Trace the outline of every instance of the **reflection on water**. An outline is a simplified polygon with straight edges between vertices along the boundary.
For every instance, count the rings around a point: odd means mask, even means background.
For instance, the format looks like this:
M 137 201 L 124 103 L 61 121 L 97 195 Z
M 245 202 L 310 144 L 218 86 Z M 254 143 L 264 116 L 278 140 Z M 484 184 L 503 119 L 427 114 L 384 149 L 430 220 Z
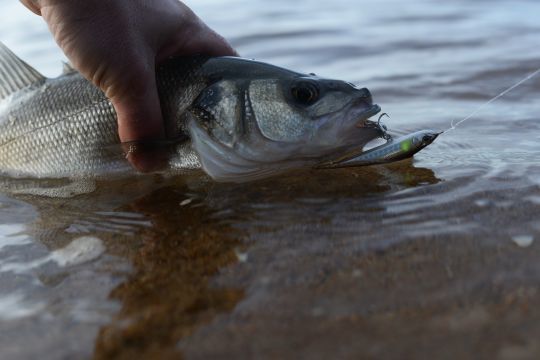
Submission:
M 540 334 L 539 257 L 540 165 L 539 78 L 534 78 L 488 107 L 454 131 L 445 133 L 412 161 L 366 168 L 300 172 L 250 184 L 215 184 L 200 175 L 169 179 L 150 176 L 82 185 L 64 181 L 0 179 L 0 348 L 5 359 L 117 357 L 255 358 L 424 358 L 428 354 L 446 354 L 451 357 L 498 359 L 537 358 L 540 350 L 534 339 Z M 391 116 L 385 123 L 395 135 L 425 128 L 444 129 L 540 66 L 538 3 L 534 1 L 361 1 L 288 1 L 206 0 L 187 2 L 236 46 L 243 55 L 305 72 L 344 79 L 370 88 L 376 102 Z M 60 71 L 60 55 L 41 22 L 15 2 L 0 0 L 1 39 L 48 76 Z M 48 198 L 23 194 L 41 192 L 42 188 L 55 189 L 66 198 Z
M 195 328 L 209 322 L 219 313 L 232 310 L 243 295 L 243 290 L 234 288 L 226 289 L 211 286 L 211 278 L 223 268 L 237 261 L 237 251 L 241 251 L 240 232 L 231 228 L 230 223 L 236 221 L 234 217 L 215 217 L 213 212 L 198 194 L 191 194 L 183 187 L 166 187 L 148 195 L 128 206 L 125 210 L 145 214 L 153 223 L 153 227 L 138 234 L 143 243 L 131 257 L 135 270 L 133 275 L 111 293 L 112 298 L 117 299 L 122 303 L 122 308 L 110 324 L 101 329 L 96 344 L 95 358 L 160 358 L 175 355 L 177 341 L 191 334 Z

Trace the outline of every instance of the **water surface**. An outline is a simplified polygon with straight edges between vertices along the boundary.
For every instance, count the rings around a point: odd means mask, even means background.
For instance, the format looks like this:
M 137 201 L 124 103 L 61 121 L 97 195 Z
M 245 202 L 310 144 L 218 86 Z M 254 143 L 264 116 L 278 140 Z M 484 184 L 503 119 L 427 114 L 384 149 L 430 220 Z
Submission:
M 201 175 L 169 179 L 152 176 L 98 183 L 95 192 L 70 198 L 54 199 L 8 193 L 0 194 L 0 348 L 5 359 L 148 357 L 223 358 L 443 358 L 530 359 L 540 356 L 539 326 L 540 226 L 536 218 L 540 208 L 540 102 L 540 78 L 533 78 L 418 154 L 414 160 L 391 165 L 333 171 L 305 171 L 265 181 L 240 185 L 214 184 Z M 538 2 L 531 0 L 509 1 L 316 1 L 202 0 L 186 2 L 217 30 L 230 40 L 243 56 L 318 75 L 344 79 L 369 88 L 378 104 L 392 117 L 385 122 L 395 135 L 425 128 L 444 129 L 540 66 Z M 62 56 L 39 19 L 16 2 L 2 0 L 1 40 L 48 77 L 60 72 Z M 17 182 L 21 188 L 35 186 L 31 181 Z

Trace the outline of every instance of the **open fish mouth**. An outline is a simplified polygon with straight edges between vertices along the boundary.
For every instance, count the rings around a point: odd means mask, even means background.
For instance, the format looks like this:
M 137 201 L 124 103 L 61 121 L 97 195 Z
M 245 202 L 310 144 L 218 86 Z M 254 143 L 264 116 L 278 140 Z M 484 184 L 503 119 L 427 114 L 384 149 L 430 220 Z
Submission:
M 358 113 L 352 116 L 352 120 L 350 123 L 354 124 L 354 128 L 349 128 L 349 132 L 345 135 L 346 141 L 350 144 L 339 151 L 324 157 L 315 165 L 315 168 L 319 168 L 320 166 L 329 162 L 335 164 L 340 162 L 340 161 L 362 153 L 366 144 L 372 140 L 384 137 L 385 131 L 380 122 L 371 120 L 369 119 L 381 111 L 381 107 L 376 104 L 372 104 L 369 108 Z
M 361 128 L 379 128 L 379 127 L 378 123 L 370 120 L 368 119 L 370 118 L 377 114 L 381 111 L 381 107 L 379 105 L 375 104 L 368 109 L 364 111 L 358 116 L 358 120 L 356 123 L 356 127 Z
M 348 149 L 347 153 L 354 153 L 361 152 L 366 143 L 378 137 L 383 137 L 385 132 L 384 128 L 381 126 L 380 122 L 369 119 L 381 112 L 381 107 L 375 103 L 367 109 L 363 111 L 355 117 L 354 124 L 355 128 L 351 130 L 351 135 L 357 136 L 357 141 L 353 140 L 352 146 Z

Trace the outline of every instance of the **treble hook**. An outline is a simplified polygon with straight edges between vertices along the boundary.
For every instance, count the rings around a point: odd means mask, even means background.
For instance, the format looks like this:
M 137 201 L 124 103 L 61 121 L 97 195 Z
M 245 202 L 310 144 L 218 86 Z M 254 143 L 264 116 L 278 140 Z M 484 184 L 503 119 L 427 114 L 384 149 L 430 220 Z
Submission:
M 381 119 L 384 115 L 385 116 L 389 118 L 391 117 L 386 113 L 382 113 L 379 117 L 378 120 L 377 125 L 379 129 L 382 133 L 382 138 L 386 140 L 388 140 L 392 139 L 392 136 L 387 133 L 387 127 L 383 124 L 381 124 Z

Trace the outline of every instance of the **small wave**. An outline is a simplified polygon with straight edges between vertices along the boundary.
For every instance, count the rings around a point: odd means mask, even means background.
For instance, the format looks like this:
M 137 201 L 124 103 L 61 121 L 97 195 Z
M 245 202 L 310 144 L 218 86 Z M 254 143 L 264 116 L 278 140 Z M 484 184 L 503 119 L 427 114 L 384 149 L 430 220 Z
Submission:
M 11 321 L 35 315 L 41 312 L 45 308 L 46 304 L 41 302 L 33 302 L 28 300 L 24 294 L 20 292 L 15 292 L 5 295 L 0 295 L 0 320 L 5 321 Z
M 152 226 L 151 220 L 146 219 L 142 214 L 119 212 L 120 213 L 110 212 L 98 212 L 91 214 L 81 213 L 79 217 L 74 220 L 66 229 L 65 231 L 69 233 L 92 233 L 96 232 L 115 233 L 127 235 L 133 235 L 142 228 L 147 228 Z

